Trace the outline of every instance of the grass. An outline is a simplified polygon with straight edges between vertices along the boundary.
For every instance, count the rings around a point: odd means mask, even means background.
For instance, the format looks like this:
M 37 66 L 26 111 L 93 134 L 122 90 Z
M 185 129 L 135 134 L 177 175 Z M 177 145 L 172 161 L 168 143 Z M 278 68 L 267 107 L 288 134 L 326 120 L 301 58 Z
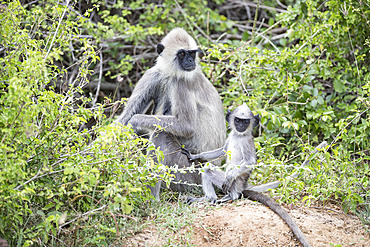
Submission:
M 161 194 L 161 201 L 151 201 L 146 204 L 142 204 L 135 212 L 132 219 L 128 220 L 124 227 L 125 231 L 121 233 L 122 243 L 126 246 L 135 246 L 142 244 L 145 246 L 194 246 L 189 243 L 192 232 L 192 224 L 205 213 L 204 207 L 193 207 L 183 203 L 186 201 L 186 196 L 182 195 L 174 194 L 174 192 L 165 192 Z M 209 204 L 204 204 L 207 209 Z

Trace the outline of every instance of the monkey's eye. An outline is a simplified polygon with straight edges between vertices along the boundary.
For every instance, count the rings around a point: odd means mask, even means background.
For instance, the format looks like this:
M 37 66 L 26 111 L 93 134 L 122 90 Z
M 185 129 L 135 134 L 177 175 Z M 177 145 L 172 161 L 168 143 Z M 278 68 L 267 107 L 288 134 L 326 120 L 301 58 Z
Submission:
M 237 118 L 235 118 L 235 122 L 239 123 L 241 119 Z
M 178 55 L 182 57 L 183 57 L 187 54 L 184 53 L 186 52 L 182 50 L 180 51 L 179 51 Z
M 244 124 L 249 125 L 250 123 L 250 119 L 244 119 L 243 123 L 244 121 Z

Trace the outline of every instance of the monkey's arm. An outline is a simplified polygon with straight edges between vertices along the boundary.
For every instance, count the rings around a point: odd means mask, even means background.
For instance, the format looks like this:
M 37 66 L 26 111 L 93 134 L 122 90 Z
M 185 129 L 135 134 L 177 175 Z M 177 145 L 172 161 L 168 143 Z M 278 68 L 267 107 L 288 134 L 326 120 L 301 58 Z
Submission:
M 158 74 L 155 70 L 149 69 L 143 76 L 136 85 L 132 94 L 128 100 L 125 108 L 121 115 L 117 118 L 115 122 L 119 122 L 126 125 L 129 121 L 135 114 L 146 113 L 151 106 L 155 103 L 154 100 L 158 93 L 159 87 L 159 83 L 160 83 Z
M 194 127 L 178 119 L 174 116 L 153 115 L 137 114 L 132 117 L 128 123 L 131 124 L 134 130 L 138 132 L 156 130 L 157 126 L 161 126 L 167 132 L 171 133 L 176 136 L 190 137 L 194 135 Z
M 186 155 L 190 161 L 198 160 L 202 162 L 211 161 L 209 160 L 214 160 L 222 156 L 226 156 L 227 153 L 224 146 L 221 148 L 210 151 L 204 152 L 197 154 L 191 154 L 186 148 L 182 148 L 182 153 Z
M 175 111 L 170 115 L 151 115 L 137 114 L 132 117 L 129 122 L 133 127 L 137 131 L 149 131 L 154 130 L 158 127 L 155 126 L 160 126 L 165 129 L 165 131 L 174 135 L 177 136 L 188 138 L 192 137 L 195 133 L 196 120 L 198 119 L 197 114 L 196 104 L 194 104 L 194 100 L 190 99 L 191 95 L 183 93 L 185 94 L 178 94 L 177 97 L 178 97 L 176 101 L 172 102 L 174 104 L 172 108 Z

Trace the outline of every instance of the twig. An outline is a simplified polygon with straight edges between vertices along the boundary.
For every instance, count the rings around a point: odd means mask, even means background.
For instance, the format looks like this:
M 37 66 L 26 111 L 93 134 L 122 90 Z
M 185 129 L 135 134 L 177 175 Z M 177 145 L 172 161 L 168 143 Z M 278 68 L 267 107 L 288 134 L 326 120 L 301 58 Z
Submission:
M 116 217 L 111 211 L 108 211 L 108 213 L 112 216 L 115 223 L 116 229 L 116 236 L 118 240 L 119 234 L 119 229 Z
M 256 8 L 254 21 L 252 31 L 251 43 L 251 47 L 253 47 L 254 39 L 255 30 L 256 24 L 258 17 L 258 13 L 260 2 L 260 0 L 259 0 L 257 5 Z
M 341 214 L 348 216 L 352 218 L 356 218 L 355 216 L 348 214 L 345 213 L 337 210 L 331 209 L 333 208 L 325 207 L 312 206 L 309 208 L 313 208 L 323 210 L 331 211 L 336 213 Z
M 56 30 L 55 31 L 53 38 L 48 50 L 46 55 L 45 55 L 44 59 L 45 61 L 48 56 L 52 47 L 56 36 L 60 27 L 62 21 L 65 15 L 66 11 L 68 8 L 68 7 L 70 0 L 67 0 L 67 2 L 66 6 L 67 6 L 64 10 L 62 15 L 60 19 Z
M 287 6 L 283 4 L 278 0 L 275 1 L 279 4 L 278 5 L 285 9 L 287 9 Z
M 16 124 L 16 120 L 17 120 L 19 116 L 22 111 L 22 110 L 25 105 L 25 103 L 23 102 L 18 111 L 17 115 L 14 119 L 12 124 L 9 129 L 13 129 L 14 125 Z M 1 143 L 3 143 L 8 134 L 9 133 L 11 132 L 6 132 L 6 133 L 3 137 L 1 141 Z
M 318 30 L 311 36 L 309 40 L 304 43 L 294 54 L 295 55 L 297 55 L 300 50 L 309 42 L 312 42 L 312 40 L 318 33 L 318 32 L 322 31 L 320 29 Z
M 232 52 L 223 59 L 222 59 L 217 63 L 220 63 L 225 60 L 226 60 L 235 53 L 244 47 L 252 42 L 252 40 L 250 40 L 244 43 L 240 46 L 233 52 Z M 283 20 L 279 20 L 279 21 L 275 23 L 261 33 L 259 34 L 255 37 L 253 38 L 259 38 L 257 37 L 261 36 L 272 29 L 277 25 L 281 23 L 280 22 Z
M 367 112 L 369 109 L 369 108 L 365 110 L 358 115 L 347 124 L 338 134 L 331 143 L 327 149 L 328 151 L 336 141 L 338 138 L 342 133 L 352 122 L 358 118 L 363 114 Z
M 105 205 L 101 206 L 101 207 L 87 212 L 83 214 L 79 215 L 75 218 L 74 219 L 59 226 L 59 232 L 60 232 L 62 227 L 71 223 L 79 219 L 80 218 L 93 213 L 97 211 L 103 210 L 103 209 L 107 207 L 107 205 Z
M 281 33 L 283 34 L 276 35 L 272 37 L 271 38 L 272 42 L 274 40 L 278 40 L 286 37 L 286 33 Z
M 100 70 L 98 83 L 97 88 L 96 94 L 94 99 L 92 103 L 92 107 L 94 108 L 96 104 L 100 90 L 101 83 L 103 71 L 103 61 L 102 50 L 100 50 Z
M 240 69 L 238 77 L 242 86 L 244 91 L 245 91 L 248 96 L 249 96 L 249 93 L 245 86 L 243 82 L 242 76 L 240 75 L 242 75 L 242 71 L 243 65 L 248 59 L 246 59 L 242 61 L 240 65 Z
M 65 170 L 63 169 L 57 171 L 49 172 L 39 176 L 42 167 L 41 167 L 36 175 L 29 180 L 22 184 L 16 187 L 14 190 L 18 190 L 25 185 L 35 180 L 46 176 L 51 175 L 62 172 Z
M 278 50 L 278 46 L 277 48 L 272 41 L 267 37 L 263 35 L 262 34 L 262 38 L 263 38 L 269 43 L 273 46 L 278 53 L 279 55 L 281 53 L 279 49 Z

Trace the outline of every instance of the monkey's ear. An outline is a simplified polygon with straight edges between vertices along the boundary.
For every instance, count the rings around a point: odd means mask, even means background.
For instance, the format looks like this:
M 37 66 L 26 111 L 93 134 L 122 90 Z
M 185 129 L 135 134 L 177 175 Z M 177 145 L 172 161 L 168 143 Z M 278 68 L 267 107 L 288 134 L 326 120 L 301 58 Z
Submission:
M 253 127 L 254 127 L 258 126 L 260 121 L 260 117 L 258 113 L 257 115 L 254 116 L 255 121 L 254 122 Z
M 227 110 L 226 116 L 226 120 L 228 123 L 230 119 L 231 111 L 230 110 Z
M 164 46 L 163 44 L 158 44 L 156 49 L 158 54 L 160 55 L 163 51 L 165 47 Z

